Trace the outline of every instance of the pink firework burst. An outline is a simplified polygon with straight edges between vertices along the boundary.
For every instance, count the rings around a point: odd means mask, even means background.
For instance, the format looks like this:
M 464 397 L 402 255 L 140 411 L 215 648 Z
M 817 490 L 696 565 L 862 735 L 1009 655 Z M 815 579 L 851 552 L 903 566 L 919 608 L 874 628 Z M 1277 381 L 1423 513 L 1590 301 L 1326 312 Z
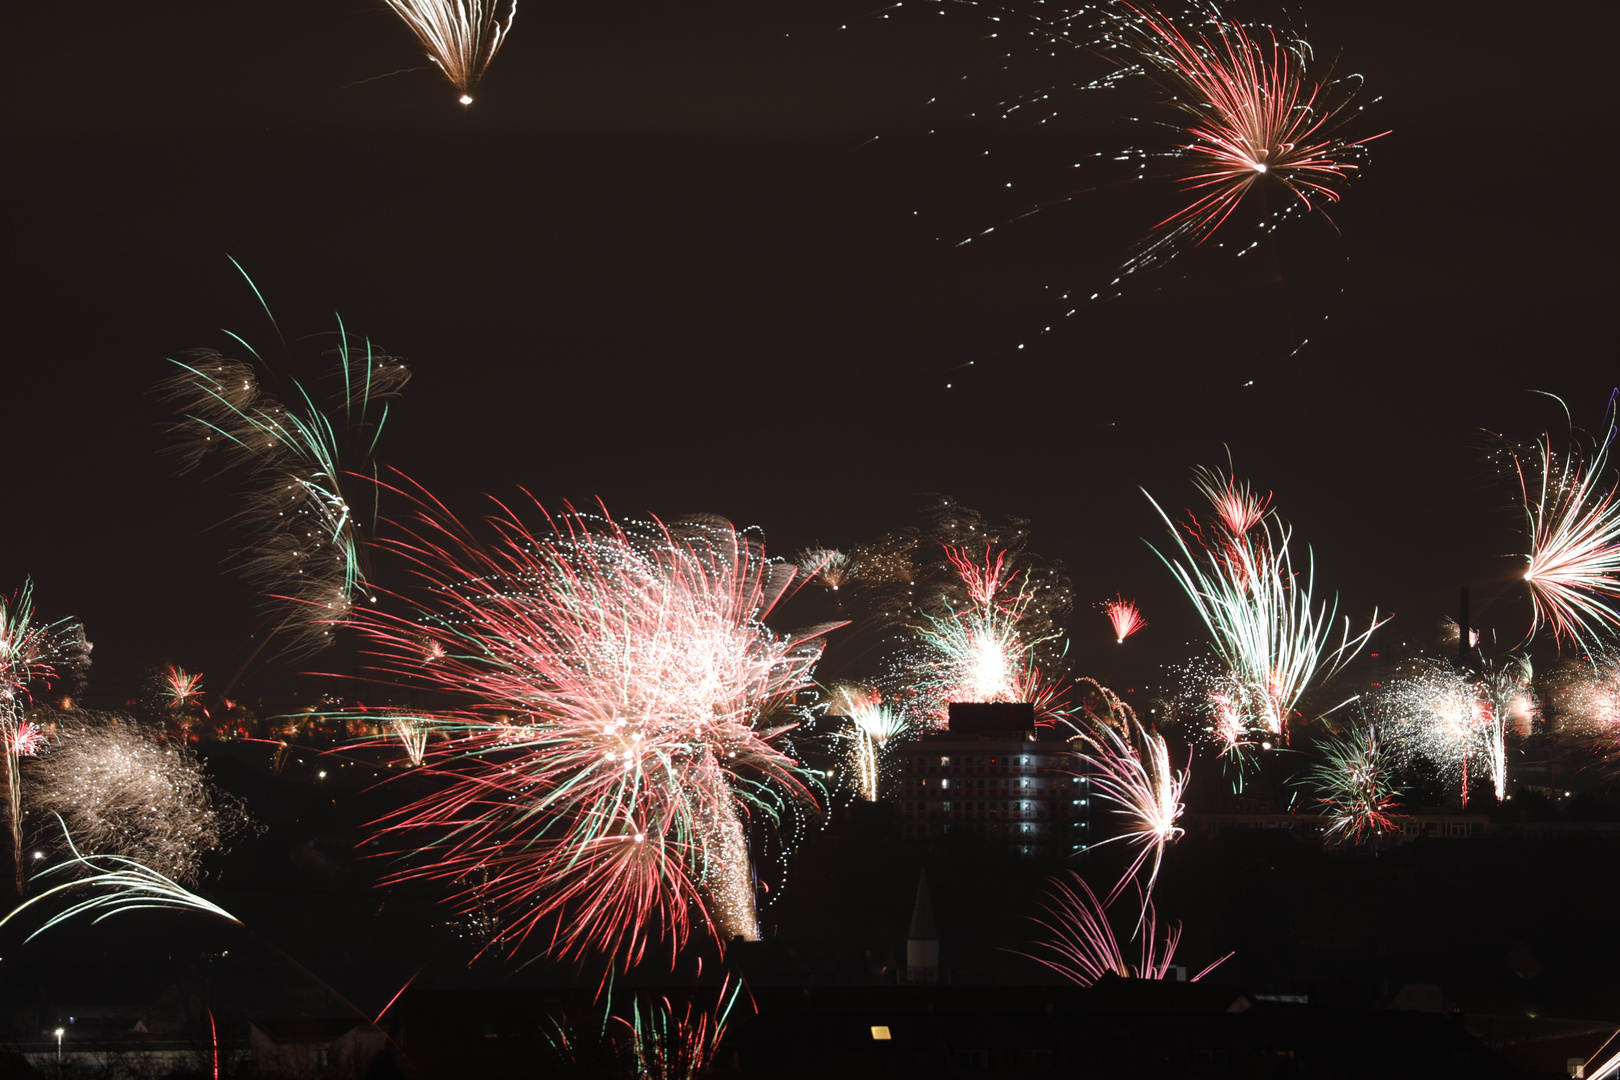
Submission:
M 1598 640 L 1620 629 L 1620 501 L 1616 501 L 1617 486 L 1608 469 L 1608 456 L 1617 432 L 1616 396 L 1611 396 L 1603 437 L 1588 449 L 1572 435 L 1569 449 L 1561 454 L 1552 450 L 1550 437 L 1538 442 L 1534 456 L 1512 452 L 1532 544 L 1524 577 L 1535 606 L 1530 636 L 1542 625 L 1550 626 L 1557 643 L 1569 642 L 1590 650 Z
M 1149 625 L 1142 616 L 1134 600 L 1126 600 L 1120 594 L 1116 599 L 1104 602 L 1101 607 L 1107 616 L 1116 635 L 1117 642 L 1122 643 L 1126 638 Z
M 1186 140 L 1171 157 L 1184 191 L 1196 198 L 1157 225 L 1167 239 L 1189 237 L 1199 244 L 1215 232 L 1255 186 L 1266 179 L 1280 183 L 1306 213 L 1340 199 L 1337 187 L 1359 168 L 1360 149 L 1378 135 L 1350 141 L 1335 134 L 1348 112 L 1353 93 L 1335 94 L 1338 84 L 1312 80 L 1304 70 L 1312 52 L 1304 39 L 1269 28 L 1256 35 L 1209 7 L 1200 30 L 1185 30 L 1156 8 L 1124 5 L 1131 14 L 1115 22 L 1108 39 L 1126 47 L 1136 58 L 1135 68 L 1160 87 L 1169 105 L 1186 117 L 1177 126 Z
M 796 579 L 796 568 L 766 559 L 759 538 L 716 519 L 684 524 L 624 523 L 568 510 L 533 530 L 509 509 L 492 519 L 499 539 L 484 543 L 425 495 L 419 525 L 397 549 L 415 563 L 433 608 L 414 620 L 368 610 L 360 621 L 384 669 L 460 696 L 470 704 L 424 717 L 443 738 L 427 746 L 425 765 L 446 781 L 442 789 L 404 808 L 385 824 L 432 859 L 395 875 L 458 883 L 462 902 L 501 913 L 496 942 L 519 947 L 543 922 L 551 925 L 549 949 L 559 957 L 601 952 L 627 967 L 641 959 L 651 941 L 668 941 L 673 957 L 696 924 L 721 942 L 757 936 L 746 828 L 751 812 L 773 817 L 785 804 L 814 802 L 796 763 L 774 740 L 794 726 L 793 698 L 806 686 L 828 625 L 780 636 L 761 623 Z M 442 643 L 443 656 L 428 668 L 421 664 L 423 635 Z
M 1050 935 L 1035 944 L 1047 954 L 1030 957 L 1080 986 L 1089 986 L 1109 973 L 1123 978 L 1164 979 L 1170 972 L 1181 935 L 1179 924 L 1166 928 L 1161 938 L 1153 903 L 1146 895 L 1138 894 L 1139 906 L 1135 935 L 1140 937 L 1139 953 L 1134 963 L 1127 959 L 1109 918 L 1109 907 L 1125 883 L 1116 886 L 1106 901 L 1100 901 L 1083 878 L 1071 871 L 1065 875 L 1068 880 L 1054 879 L 1042 904 L 1046 917 L 1033 920 Z M 1230 952 L 1194 975 L 1190 981 L 1198 981 L 1231 956 Z
M 0 735 L 6 739 L 7 744 L 6 751 L 18 757 L 31 757 L 37 755 L 45 746 L 45 737 L 40 728 L 30 722 L 22 721 L 8 731 L 0 727 Z

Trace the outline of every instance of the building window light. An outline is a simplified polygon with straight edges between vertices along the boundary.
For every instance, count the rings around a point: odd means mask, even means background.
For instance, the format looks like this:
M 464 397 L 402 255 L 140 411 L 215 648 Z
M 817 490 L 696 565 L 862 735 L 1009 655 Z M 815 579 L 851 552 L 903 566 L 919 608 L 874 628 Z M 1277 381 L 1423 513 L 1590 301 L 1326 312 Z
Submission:
M 892 1038 L 889 1026 L 884 1025 L 874 1025 L 870 1028 L 873 1041 L 890 1041 Z

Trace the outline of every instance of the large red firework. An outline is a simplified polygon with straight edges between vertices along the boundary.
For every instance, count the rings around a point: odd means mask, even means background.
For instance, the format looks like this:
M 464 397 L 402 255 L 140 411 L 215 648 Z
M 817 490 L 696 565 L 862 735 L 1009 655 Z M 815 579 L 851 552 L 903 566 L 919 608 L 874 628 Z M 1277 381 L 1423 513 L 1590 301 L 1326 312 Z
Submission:
M 360 621 L 384 670 L 458 694 L 468 704 L 430 717 L 443 739 L 430 744 L 425 765 L 448 783 L 385 822 L 432 858 L 396 876 L 451 880 L 461 886 L 460 900 L 501 912 L 496 941 L 516 947 L 542 924 L 550 926 L 550 949 L 560 957 L 602 952 L 625 966 L 638 962 L 654 940 L 679 950 L 695 923 L 720 941 L 756 936 L 745 820 L 752 809 L 774 813 L 784 800 L 811 801 L 795 761 L 773 741 L 793 725 L 789 708 L 820 654 L 822 627 L 782 637 L 761 623 L 797 576 L 794 567 L 767 560 L 758 538 L 717 519 L 671 526 L 655 521 L 625 524 L 570 509 L 533 529 L 506 507 L 491 521 L 498 538 L 486 543 L 423 495 L 418 526 L 396 549 L 413 561 L 433 600 L 421 617 L 403 618 L 368 610 Z

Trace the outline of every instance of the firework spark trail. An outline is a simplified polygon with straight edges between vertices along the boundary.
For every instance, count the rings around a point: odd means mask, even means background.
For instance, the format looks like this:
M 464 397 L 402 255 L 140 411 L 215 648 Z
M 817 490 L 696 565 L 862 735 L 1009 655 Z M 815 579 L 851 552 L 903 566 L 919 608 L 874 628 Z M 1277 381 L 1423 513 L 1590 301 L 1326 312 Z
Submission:
M 630 1029 L 637 1080 L 694 1080 L 705 1072 L 713 1061 L 725 1032 L 729 1015 L 741 992 L 741 983 L 731 988 L 729 976 L 720 988 L 713 1008 L 700 1009 L 690 1000 L 679 1014 L 666 996 L 657 1003 L 633 1002 L 631 1021 L 619 1020 Z
M 252 541 L 241 554 L 242 573 L 264 591 L 281 617 L 260 648 L 285 627 L 295 632 L 288 653 L 303 656 L 323 648 L 366 586 L 358 515 L 345 490 L 354 473 L 367 470 L 388 415 L 388 400 L 398 396 L 410 375 L 402 360 L 376 352 L 369 341 L 355 342 L 340 323 L 333 367 L 334 403 L 325 411 L 305 387 L 293 382 L 295 409 L 262 386 L 255 364 L 265 367 L 263 359 L 240 338 L 230 335 L 253 356 L 253 364 L 229 358 L 211 349 L 196 350 L 154 389 L 183 418 L 169 427 L 182 474 L 214 460 L 222 472 L 238 472 L 249 484 L 240 518 Z
M 79 841 L 104 854 L 131 858 L 174 880 L 191 885 L 200 877 L 202 856 L 222 850 L 231 837 L 252 826 L 240 801 L 211 787 L 196 756 L 187 747 L 127 715 L 95 712 L 56 713 L 59 734 L 48 753 L 29 765 L 24 778 L 24 801 L 32 810 L 56 815 Z
M 1054 879 L 1042 904 L 1047 916 L 1033 920 L 1051 936 L 1034 944 L 1056 958 L 1033 954 L 1031 958 L 1080 986 L 1090 986 L 1107 974 L 1125 978 L 1164 979 L 1169 973 L 1180 938 L 1180 926 L 1167 927 L 1161 940 L 1153 903 L 1146 894 L 1139 894 L 1140 908 L 1135 925 L 1141 941 L 1138 959 L 1134 964 L 1127 961 L 1108 917 L 1108 910 L 1130 875 L 1112 890 L 1107 900 L 1100 902 L 1083 878 L 1070 870 L 1070 882 Z M 1230 952 L 1194 975 L 1190 981 L 1197 981 L 1231 956 Z
M 883 753 L 891 739 L 905 731 L 908 725 L 904 717 L 884 704 L 881 693 L 875 689 L 857 683 L 841 682 L 830 687 L 824 709 L 828 715 L 845 718 L 849 721 L 849 730 L 839 734 L 849 742 L 848 760 L 858 797 L 867 802 L 878 802 L 883 768 Z
M 6 804 L 14 866 L 16 891 L 20 897 L 24 893 L 22 757 L 36 755 L 43 746 L 39 730 L 23 719 L 31 684 L 55 678 L 59 663 L 88 653 L 89 645 L 83 639 L 82 627 L 68 619 L 46 624 L 35 622 L 31 580 L 8 600 L 0 595 L 0 760 L 6 769 Z
M 240 920 L 223 909 L 142 863 L 122 856 L 102 854 L 82 855 L 63 823 L 63 843 L 71 858 L 50 867 L 38 875 L 36 880 L 43 880 L 53 875 L 68 876 L 77 873 L 85 875 L 56 884 L 22 903 L 0 920 L 1 927 L 27 910 L 54 897 L 87 890 L 91 895 L 58 912 L 28 935 L 24 942 L 33 940 L 53 927 L 83 915 L 94 914 L 93 923 L 128 911 L 152 909 L 193 910 L 216 915 L 240 925 Z
M 835 549 L 818 548 L 804 551 L 799 554 L 796 560 L 805 578 L 835 592 L 850 581 L 858 566 L 849 555 Z
M 202 703 L 202 673 L 190 673 L 175 665 L 167 665 L 160 677 L 160 694 L 163 705 L 172 713 L 177 714 Z
M 461 901 L 489 903 L 506 918 L 495 940 L 517 946 L 545 920 L 556 918 L 550 947 L 564 957 L 600 950 L 627 967 L 640 960 L 652 940 L 667 939 L 674 956 L 696 922 L 720 941 L 756 935 L 743 815 L 752 809 L 774 820 L 784 800 L 814 802 L 796 763 L 772 741 L 793 727 L 792 698 L 806 686 L 828 625 L 779 636 L 762 624 L 797 576 L 795 568 L 767 560 L 757 538 L 720 521 L 668 526 L 656 521 L 625 524 L 568 510 L 534 531 L 507 508 L 492 521 L 500 539 L 484 544 L 425 493 L 413 496 L 422 514 L 414 532 L 393 547 L 414 564 L 435 608 L 419 620 L 367 610 L 360 621 L 384 670 L 461 695 L 475 704 L 431 718 L 443 738 L 429 749 L 428 766 L 447 780 L 446 788 L 401 810 L 385 824 L 388 831 L 441 834 L 426 853 L 434 860 L 395 876 L 459 881 Z M 424 669 L 422 637 L 442 642 L 444 657 Z
M 387 719 L 387 727 L 406 751 L 408 759 L 413 766 L 421 766 L 425 758 L 427 741 L 432 729 L 431 724 L 416 717 L 394 716 Z
M 1302 696 L 1314 681 L 1329 679 L 1360 651 L 1381 623 L 1375 611 L 1367 629 L 1352 638 L 1348 617 L 1336 647 L 1330 641 L 1337 600 L 1313 605 L 1314 562 L 1309 560 L 1303 578 L 1295 573 L 1290 554 L 1291 530 L 1277 521 L 1274 511 L 1266 511 L 1246 532 L 1233 532 L 1224 524 L 1230 519 L 1215 496 L 1232 489 L 1236 481 L 1210 487 L 1207 472 L 1199 474 L 1199 487 L 1214 500 L 1221 522 L 1209 536 L 1196 519 L 1184 530 L 1177 527 L 1156 501 L 1149 497 L 1176 543 L 1170 555 L 1153 548 L 1193 602 L 1209 633 L 1216 653 L 1231 679 L 1216 708 L 1230 708 L 1242 717 L 1239 728 L 1255 733 L 1251 740 L 1228 740 L 1233 747 L 1255 739 L 1288 740 L 1291 719 Z M 1183 531 L 1199 543 L 1196 553 L 1189 545 Z
M 1618 390 L 1610 399 L 1602 436 L 1589 450 L 1572 433 L 1566 453 L 1554 452 L 1550 435 L 1538 441 L 1534 458 L 1511 450 L 1531 541 L 1524 578 L 1532 595 L 1534 615 L 1527 641 L 1543 625 L 1551 627 L 1557 643 L 1569 642 L 1589 651 L 1620 628 L 1620 504 L 1615 495 L 1620 486 L 1609 474 L 1609 453 L 1616 439 Z
M 416 36 L 426 52 L 458 91 L 460 104 L 470 105 L 473 99 L 471 95 L 502 44 L 515 16 L 515 0 L 383 0 Z
M 1164 737 L 1143 727 L 1128 707 L 1114 699 L 1106 722 L 1090 717 L 1073 725 L 1085 748 L 1080 756 L 1088 770 L 1096 795 L 1116 803 L 1116 812 L 1125 823 L 1121 832 L 1095 846 L 1122 840 L 1143 848 L 1108 898 L 1109 903 L 1151 856 L 1152 863 L 1143 895 L 1150 897 L 1166 847 L 1185 833 L 1176 823 L 1184 807 L 1181 797 L 1190 773 L 1173 769 Z
M 1122 644 L 1125 639 L 1147 626 L 1135 602 L 1126 600 L 1120 595 L 1113 600 L 1103 602 L 1100 606 L 1107 616 L 1116 635 L 1117 642 Z
M 1331 736 L 1318 744 L 1317 749 L 1323 758 L 1306 776 L 1318 793 L 1315 800 L 1330 822 L 1324 838 L 1329 845 L 1344 843 L 1356 846 L 1397 828 L 1394 813 L 1400 806 L 1400 787 L 1394 782 L 1392 754 L 1386 742 L 1381 742 L 1375 725 L 1353 727 L 1341 736 Z

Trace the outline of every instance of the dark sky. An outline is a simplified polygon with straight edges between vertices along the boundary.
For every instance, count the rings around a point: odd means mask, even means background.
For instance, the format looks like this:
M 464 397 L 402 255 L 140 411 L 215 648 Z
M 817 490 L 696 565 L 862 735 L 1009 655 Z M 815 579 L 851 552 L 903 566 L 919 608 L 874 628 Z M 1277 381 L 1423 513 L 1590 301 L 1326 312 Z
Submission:
M 1029 517 L 1034 549 L 1066 562 L 1082 604 L 1122 591 L 1140 598 L 1152 627 L 1130 645 L 1144 668 L 1186 655 L 1190 611 L 1140 538 L 1161 535 L 1143 486 L 1175 510 L 1190 504 L 1189 467 L 1233 458 L 1315 549 L 1320 580 L 1352 612 L 1396 610 L 1392 635 L 1426 634 L 1468 582 L 1485 598 L 1507 585 L 1521 541 L 1509 494 L 1485 479 L 1480 429 L 1530 437 L 1562 417 L 1534 388 L 1563 395 L 1578 421 L 1595 426 L 1614 382 L 1610 114 L 1614 17 L 1608 4 L 1302 3 L 1319 56 L 1367 76 L 1365 135 L 1390 127 L 1333 218 L 1298 221 L 1257 259 L 1206 250 L 1064 320 L 1057 291 L 1092 292 L 1174 199 L 1173 188 L 1103 189 L 1009 226 L 1023 208 L 1076 190 L 1074 161 L 1140 140 L 1124 97 L 1065 100 L 1064 122 L 1037 130 L 986 119 L 999 97 L 1074 76 L 1028 51 L 1002 72 L 982 11 L 913 3 L 884 20 L 859 17 L 877 5 L 839 2 L 526 3 L 469 112 L 433 70 L 375 77 L 424 64 L 410 35 L 380 3 L 253 0 L 140 4 L 95 0 L 21 11 L 8 96 L 8 506 L 0 553 L 0 589 L 34 576 L 42 615 L 81 617 L 97 645 L 93 690 L 126 694 L 147 664 L 168 658 L 220 678 L 245 660 L 258 616 L 223 561 L 240 538 L 215 526 L 235 509 L 233 485 L 171 474 L 149 388 L 182 349 L 225 345 L 222 327 L 271 346 L 276 339 L 226 254 L 254 275 L 291 341 L 344 324 L 411 362 L 415 375 L 380 454 L 472 517 L 482 494 L 526 486 L 549 503 L 602 497 L 616 513 L 709 511 L 764 529 L 778 555 L 818 542 L 844 546 L 914 520 L 917 492 L 945 492 L 990 514 Z M 1123 670 L 1100 615 L 1081 609 L 1070 623 L 1079 670 Z M 1515 641 L 1525 616 L 1511 591 L 1485 617 Z

